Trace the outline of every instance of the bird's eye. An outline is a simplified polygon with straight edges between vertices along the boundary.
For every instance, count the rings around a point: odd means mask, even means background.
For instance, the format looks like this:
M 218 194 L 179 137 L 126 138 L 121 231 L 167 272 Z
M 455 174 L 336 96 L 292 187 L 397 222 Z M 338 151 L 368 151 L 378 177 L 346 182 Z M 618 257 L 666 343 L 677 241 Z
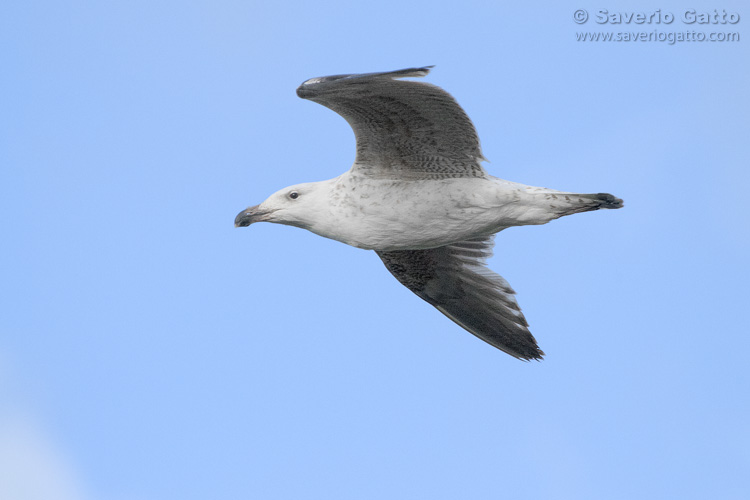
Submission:
M 299 193 L 295 191 L 291 191 L 288 196 L 292 199 L 297 199 L 299 195 Z

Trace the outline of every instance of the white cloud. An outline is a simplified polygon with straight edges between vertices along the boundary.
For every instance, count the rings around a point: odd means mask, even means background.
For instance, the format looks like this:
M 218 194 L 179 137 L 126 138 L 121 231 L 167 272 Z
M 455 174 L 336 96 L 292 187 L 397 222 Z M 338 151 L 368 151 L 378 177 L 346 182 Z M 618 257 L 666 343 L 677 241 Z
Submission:
M 23 500 L 84 500 L 84 496 L 70 464 L 54 444 L 39 428 L 27 419 L 6 415 L 2 412 L 0 416 L 0 498 Z
M 0 499 L 25 500 L 84 500 L 88 497 L 84 493 L 73 466 L 73 462 L 46 432 L 43 425 L 23 408 L 24 404 L 19 404 L 22 399 L 13 389 L 7 360 L 0 356 Z

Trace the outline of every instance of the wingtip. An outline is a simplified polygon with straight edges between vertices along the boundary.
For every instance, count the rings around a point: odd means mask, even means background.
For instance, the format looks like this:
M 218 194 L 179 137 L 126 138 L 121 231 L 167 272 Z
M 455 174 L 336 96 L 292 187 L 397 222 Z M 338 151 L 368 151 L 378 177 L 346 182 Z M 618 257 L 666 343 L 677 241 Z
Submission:
M 491 343 L 493 346 L 519 360 L 525 362 L 535 361 L 540 362 L 544 360 L 545 353 L 536 345 L 536 341 L 534 339 L 534 346 L 528 345 L 520 346 L 520 350 L 517 346 L 510 348 L 506 345 L 501 346 Z
M 435 66 L 433 65 L 429 65 L 427 66 L 411 68 L 388 72 L 381 74 L 384 76 L 390 76 L 393 78 L 418 77 L 422 77 L 427 76 L 430 72 Z
M 300 84 L 296 91 L 298 97 L 305 99 L 310 98 L 320 91 L 328 87 L 327 84 L 334 82 L 353 81 L 359 80 L 365 78 L 389 78 L 394 79 L 416 77 L 424 77 L 429 74 L 434 65 L 410 68 L 392 71 L 382 72 L 354 74 L 345 74 L 311 78 Z
M 545 353 L 542 350 L 538 349 L 538 352 L 532 354 L 528 356 L 520 357 L 517 358 L 520 359 L 525 362 L 529 362 L 533 361 L 540 362 L 544 360 Z

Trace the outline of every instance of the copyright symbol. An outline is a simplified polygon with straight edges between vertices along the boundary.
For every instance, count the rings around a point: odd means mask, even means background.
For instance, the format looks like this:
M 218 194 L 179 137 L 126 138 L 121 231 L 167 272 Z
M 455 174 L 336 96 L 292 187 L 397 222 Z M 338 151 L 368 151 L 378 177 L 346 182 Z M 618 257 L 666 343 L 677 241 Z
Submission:
M 581 24 L 585 23 L 588 19 L 588 15 L 587 11 L 582 9 L 579 9 L 574 12 L 573 17 L 575 23 Z

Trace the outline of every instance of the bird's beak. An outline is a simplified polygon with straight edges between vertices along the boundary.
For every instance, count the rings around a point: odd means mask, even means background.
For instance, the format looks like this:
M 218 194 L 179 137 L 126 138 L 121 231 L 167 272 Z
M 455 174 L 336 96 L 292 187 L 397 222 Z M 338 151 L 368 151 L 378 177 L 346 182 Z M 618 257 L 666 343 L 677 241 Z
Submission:
M 267 220 L 266 216 L 272 212 L 260 209 L 260 205 L 256 205 L 248 208 L 237 215 L 235 219 L 235 227 L 246 227 L 255 222 L 263 221 Z

